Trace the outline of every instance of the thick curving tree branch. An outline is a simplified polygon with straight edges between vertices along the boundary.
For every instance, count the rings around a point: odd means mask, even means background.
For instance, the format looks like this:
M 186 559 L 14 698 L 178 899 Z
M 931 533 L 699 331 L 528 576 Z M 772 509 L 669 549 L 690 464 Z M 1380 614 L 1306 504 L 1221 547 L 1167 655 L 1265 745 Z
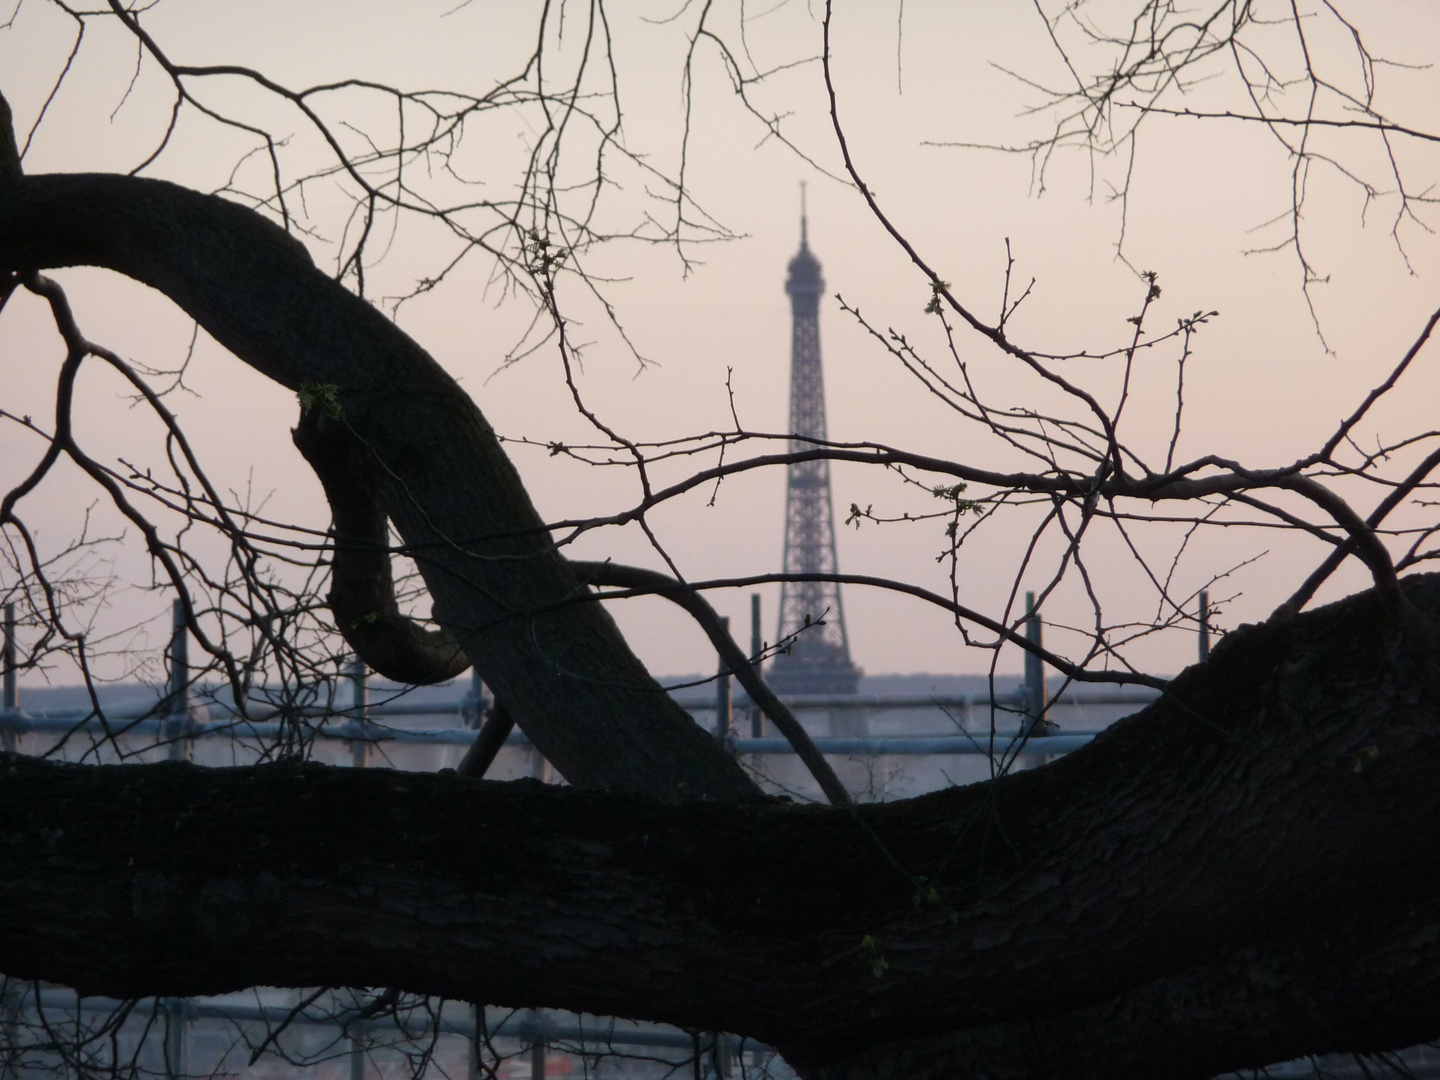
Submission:
M 291 439 L 321 481 L 332 513 L 334 546 L 328 603 L 337 626 L 347 643 L 369 667 L 386 678 L 410 685 L 428 685 L 454 678 L 471 666 L 461 640 L 454 634 L 426 629 L 400 611 L 395 592 L 388 535 L 388 518 L 378 493 L 384 469 L 363 443 L 347 430 L 343 417 L 331 414 L 323 402 L 304 407 Z
M 318 386 L 381 464 L 377 494 L 419 567 L 434 600 L 436 620 L 451 632 L 526 733 L 572 784 L 624 789 L 665 798 L 753 798 L 758 792 L 741 768 L 664 693 L 634 656 L 607 614 L 596 604 L 553 606 L 583 588 L 554 548 L 517 474 L 476 405 L 422 348 L 379 312 L 315 269 L 301 244 L 251 210 L 160 181 L 105 175 L 10 176 L 0 177 L 0 272 L 85 265 L 109 268 L 164 292 L 237 357 L 293 391 Z
M 377 494 L 382 466 L 341 418 L 319 401 L 305 408 L 291 438 L 322 482 L 332 512 L 334 543 L 329 604 L 342 635 L 364 662 L 385 677 L 412 684 L 429 684 L 455 677 L 469 666 L 462 641 L 449 632 L 428 630 L 400 612 L 394 591 L 386 512 Z M 832 804 L 850 804 L 848 792 L 789 708 L 768 688 L 707 601 L 690 586 L 658 572 L 606 562 L 570 562 L 584 584 L 620 587 L 663 596 L 680 605 L 694 618 L 752 698 L 794 748 Z M 508 710 L 499 706 L 485 723 L 458 770 L 465 775 L 483 775 L 514 724 Z

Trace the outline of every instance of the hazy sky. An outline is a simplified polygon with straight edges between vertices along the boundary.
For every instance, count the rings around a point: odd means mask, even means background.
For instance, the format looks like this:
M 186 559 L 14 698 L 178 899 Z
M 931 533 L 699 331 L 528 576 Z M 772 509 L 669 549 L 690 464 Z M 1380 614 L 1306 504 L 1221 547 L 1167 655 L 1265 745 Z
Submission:
M 1198 310 L 1219 309 L 1188 360 L 1181 459 L 1213 452 L 1260 468 L 1284 463 L 1314 447 L 1393 365 L 1440 301 L 1440 244 L 1411 221 L 1390 235 L 1398 204 L 1377 141 L 1352 133 L 1324 135 L 1323 152 L 1379 189 L 1371 200 L 1333 167 L 1310 170 L 1304 235 L 1313 264 L 1329 281 L 1310 290 L 1329 353 L 1313 328 L 1293 250 L 1246 254 L 1284 239 L 1292 166 L 1269 133 L 1237 124 L 1154 120 L 1138 142 L 1125 221 L 1124 262 L 1116 258 L 1126 164 L 1069 150 L 1051 159 L 1041 191 L 1028 156 L 924 145 L 928 142 L 1023 142 L 1047 132 L 1047 118 L 1022 115 L 1044 98 L 1018 77 L 1058 86 L 1066 76 L 1031 5 L 907 1 L 837 5 L 834 68 L 842 119 L 859 169 L 899 227 L 982 317 L 998 313 L 1009 241 L 1016 290 L 1035 284 L 1010 326 L 1021 344 L 1049 353 L 1117 348 L 1144 291 L 1131 268 L 1157 271 L 1163 291 L 1148 325 L 1161 329 Z M 828 284 L 883 331 L 893 327 L 944 363 L 927 287 L 839 175 L 820 68 L 819 4 L 715 5 L 715 25 L 747 70 L 782 69 L 750 89 L 762 114 L 783 114 L 789 149 L 740 105 L 715 42 L 701 39 L 695 50 L 686 174 L 699 207 L 739 238 L 682 249 L 621 240 L 587 258 L 637 350 L 653 363 L 644 372 L 577 281 L 560 293 L 587 348 L 580 385 L 591 408 L 630 437 L 651 441 L 731 426 L 731 403 L 745 428 L 780 433 L 786 425 L 790 313 L 782 285 L 799 237 L 799 182 L 808 182 L 810 241 Z M 294 88 L 348 78 L 481 93 L 524 63 L 539 5 L 515 2 L 288 3 L 167 0 L 146 11 L 144 25 L 179 64 L 247 64 Z M 471 257 L 441 287 L 400 309 L 399 323 L 458 376 L 502 435 L 572 442 L 592 437 L 568 401 L 553 348 L 505 366 L 531 310 L 490 284 L 490 267 Z M 201 336 L 185 384 L 170 400 L 222 485 L 268 498 L 267 515 L 324 527 L 329 512 L 288 436 L 296 403 Z M 95 20 L 25 157 L 26 171 L 129 171 L 152 150 L 170 115 L 168 80 L 110 20 Z M 821 307 L 830 432 L 993 467 L 1014 463 L 921 389 L 832 299 Z M 684 120 L 682 59 L 699 10 L 674 1 L 615 5 L 612 20 L 627 151 L 662 175 L 677 173 Z M 655 529 L 685 573 L 694 579 L 774 571 L 781 557 L 784 475 L 778 471 L 733 478 L 655 513 Z M 1223 581 L 1226 626 L 1265 615 L 1325 554 L 1313 540 L 1230 528 L 1193 539 L 1175 573 L 1182 595 L 1224 569 L 1269 552 Z M 984 671 L 990 653 L 964 649 L 945 617 L 894 597 L 851 588 L 844 593 L 854 660 L 869 672 Z M 164 298 L 107 273 L 61 272 L 87 335 L 152 368 L 178 366 L 193 328 Z M 51 4 L 25 0 L 0 36 L 0 84 L 26 137 L 74 42 L 74 24 Z M 0 409 L 47 418 L 60 351 L 37 300 L 19 294 L 0 318 Z M 249 138 L 184 111 L 173 145 L 147 173 L 204 188 L 264 189 L 266 164 Z M 566 519 L 624 508 L 638 497 L 635 477 L 519 447 L 513 453 L 543 515 Z M 941 524 L 840 529 L 840 567 L 948 590 Z M 80 414 L 89 451 L 105 462 L 164 463 L 156 428 L 97 364 L 82 379 Z M 1038 510 L 1015 508 L 966 541 L 958 567 L 962 601 L 994 613 L 1005 600 Z M 628 601 L 615 612 L 640 654 L 656 673 L 705 670 L 714 662 L 704 638 L 661 601 Z M 291 167 L 327 165 L 326 152 L 297 111 L 231 78 L 191 82 L 200 99 L 284 137 Z M 388 257 L 368 271 L 371 296 L 396 296 L 453 259 L 457 247 L 441 230 L 405 220 L 371 249 Z M 502 112 L 474 120 L 452 164 L 499 192 L 534 135 L 533 121 Z M 1415 3 L 1356 8 L 1373 52 L 1403 63 L 1425 63 L 1440 34 L 1440 7 Z M 1162 461 L 1174 413 L 1174 349 L 1141 360 L 1128 434 L 1148 456 Z M 1090 571 L 1116 617 L 1150 619 L 1155 593 L 1114 532 L 1094 536 Z M 1433 358 L 1425 358 L 1357 439 L 1363 445 L 1433 428 L 1440 383 Z M 961 334 L 958 347 L 983 391 L 1001 406 L 1054 407 L 1054 395 L 978 338 Z M 831 472 L 838 516 L 853 502 L 889 515 L 928 509 L 926 497 L 881 473 L 836 464 Z M 1428 71 L 1378 67 L 1380 107 L 1411 127 L 1440 132 L 1440 100 Z M 53 552 L 99 495 L 72 476 L 21 507 Z M 602 211 L 617 228 L 673 212 L 660 179 L 618 165 Z M 394 109 L 381 95 L 355 91 L 323 97 L 321 113 L 360 148 L 358 129 L 393 139 Z M 313 250 L 323 266 L 344 234 L 343 203 L 320 181 L 304 193 Z M 40 439 L 0 424 L 0 484 L 11 487 L 44 451 Z M 592 534 L 577 554 L 659 565 L 642 536 L 633 530 Z M 1177 633 L 1133 648 L 1135 663 L 1171 672 L 1193 657 L 1193 636 Z M 1394 150 L 1415 193 L 1440 175 L 1440 154 L 1398 139 Z M 118 626 L 165 605 L 159 595 L 117 591 L 98 625 Z M 1118 386 L 1113 364 L 1075 360 L 1064 371 L 1111 403 Z M 118 577 L 144 585 L 150 571 L 132 534 L 106 550 Z M 1316 20 L 1315 48 L 1348 80 L 1361 79 L 1342 38 Z M 1138 529 L 1133 539 L 1164 573 L 1180 532 Z M 1198 107 L 1240 106 L 1233 83 L 1218 75 L 1188 99 Z M 1056 595 L 1052 619 L 1089 623 L 1078 580 Z M 555 66 L 577 50 L 587 9 L 571 4 Z M 734 626 L 749 625 L 746 594 L 711 597 Z M 1046 541 L 1023 587 L 1047 581 L 1058 546 Z M 765 636 L 772 636 L 778 589 L 765 589 Z M 1326 596 L 1364 586 L 1350 566 Z M 113 518 L 97 510 L 96 532 L 118 532 Z M 1092 10 L 1114 24 L 1122 3 Z M 694 461 L 658 470 L 677 479 Z

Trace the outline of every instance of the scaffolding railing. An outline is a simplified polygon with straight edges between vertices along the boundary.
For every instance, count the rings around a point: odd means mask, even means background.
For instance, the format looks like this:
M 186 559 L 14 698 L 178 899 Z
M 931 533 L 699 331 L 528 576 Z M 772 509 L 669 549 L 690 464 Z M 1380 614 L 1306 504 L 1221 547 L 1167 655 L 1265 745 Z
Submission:
M 43 1018 L 46 1012 L 76 1016 L 127 1013 L 160 1021 L 165 1076 L 180 1078 L 192 1073 L 191 1026 L 211 1020 L 262 1025 L 267 1033 L 286 1027 L 325 1026 L 348 1044 L 350 1078 L 360 1080 L 374 1039 L 465 1038 L 471 1047 L 470 1077 L 498 1074 L 479 1065 L 479 1044 L 510 1038 L 525 1044 L 532 1078 L 545 1078 L 547 1047 L 561 1046 L 586 1057 L 623 1047 L 689 1051 L 688 1062 L 706 1061 L 702 1074 L 722 1078 L 748 1053 L 770 1075 L 792 1076 L 770 1047 L 737 1037 L 549 1012 L 501 1010 L 435 1002 L 404 1015 L 397 1009 L 375 1013 L 372 1003 L 331 1001 L 329 1008 L 301 1008 L 236 998 L 152 999 L 138 1003 L 86 997 L 61 989 L 5 985 L 0 1000 L 8 1025 Z M 190 760 L 194 741 L 220 738 L 265 744 L 283 738 L 297 720 L 308 722 L 307 737 L 349 743 L 351 766 L 367 767 L 373 750 L 385 743 L 469 747 L 489 701 L 477 676 L 466 695 L 442 700 L 372 700 L 366 668 L 357 660 L 345 670 L 350 700 L 341 706 L 279 704 L 258 696 L 238 704 L 194 686 L 187 659 L 187 630 L 177 604 L 164 693 L 154 700 L 106 708 L 103 717 L 90 707 L 28 711 L 21 707 L 17 682 L 14 607 L 5 605 L 0 747 L 13 752 L 23 734 L 83 732 L 106 739 L 150 739 L 173 759 Z M 1092 690 L 1078 685 L 1048 696 L 1042 666 L 1028 653 L 1025 681 L 1010 693 L 890 695 L 801 695 L 784 699 L 793 711 L 844 715 L 937 709 L 952 719 L 951 731 L 903 735 L 820 735 L 813 739 L 822 754 L 842 756 L 987 756 L 994 760 L 1065 754 L 1086 744 L 1100 732 L 1095 729 L 1056 731 L 1044 718 L 1063 707 L 1144 706 L 1158 696 L 1149 689 Z M 732 692 L 729 673 L 721 666 L 713 696 L 672 695 L 695 716 L 713 715 L 712 730 L 737 753 L 746 756 L 793 754 L 787 740 L 764 737 L 754 704 L 743 691 Z M 450 715 L 462 723 L 438 727 L 395 726 L 385 720 Z M 1040 621 L 1028 596 L 1027 639 L 1040 643 Z M 982 731 L 954 721 L 978 711 L 988 719 Z M 736 719 L 749 713 L 751 737 L 737 737 Z M 532 746 L 518 729 L 505 740 L 512 747 Z M 1208 651 L 1208 620 L 1202 618 L 1201 657 Z M 672 1071 L 684 1062 L 666 1059 L 661 1064 Z M 758 635 L 758 604 L 751 613 Z
M 107 1031 L 105 1052 L 139 1060 L 147 1050 L 159 1060 L 154 1071 L 172 1080 L 195 1076 L 234 1075 L 240 1062 L 229 1060 L 240 1047 L 252 1066 L 266 1053 L 288 1057 L 302 1068 L 346 1060 L 352 1080 L 387 1071 L 370 1063 L 372 1056 L 424 1045 L 434 1058 L 439 1040 L 450 1040 L 448 1058 L 465 1058 L 463 1068 L 472 1080 L 497 1076 L 500 1061 L 519 1061 L 536 1078 L 547 1076 L 550 1062 L 563 1057 L 634 1059 L 667 1073 L 700 1062 L 700 1073 L 715 1080 L 743 1071 L 748 1076 L 793 1077 L 773 1048 L 757 1040 L 721 1033 L 697 1033 L 669 1026 L 549 1010 L 519 1010 L 426 998 L 399 999 L 388 1007 L 377 1008 L 378 998 L 340 991 L 318 994 L 272 990 L 214 997 L 122 999 L 80 995 L 69 989 L 5 982 L 0 993 L 0 1017 L 14 1041 L 22 1028 L 33 1027 L 49 1041 L 84 1040 L 84 1032 L 97 1027 Z M 237 1037 L 199 1054 L 191 1043 L 198 1027 L 219 1020 Z M 283 1044 L 308 1029 L 320 1029 L 322 1036 L 299 1051 Z M 132 1025 L 128 1048 L 122 1034 L 117 1022 Z M 457 1071 L 442 1061 L 439 1073 L 454 1078 Z
M 14 606 L 5 605 L 3 698 L 0 702 L 0 748 L 14 752 L 20 734 L 83 732 L 108 738 L 146 738 L 165 744 L 172 759 L 188 759 L 194 740 L 224 738 L 262 742 L 278 739 L 295 720 L 312 721 L 307 737 L 345 742 L 351 745 L 353 765 L 365 766 L 370 748 L 380 743 L 468 746 L 489 701 L 477 675 L 465 696 L 441 700 L 371 702 L 365 665 L 357 659 L 346 670 L 350 701 L 342 706 L 276 704 L 262 696 L 238 703 L 200 692 L 191 682 L 185 623 L 177 602 L 171 642 L 166 652 L 168 670 L 165 691 L 157 700 L 106 707 L 102 716 L 92 707 L 28 711 L 20 706 L 16 677 Z M 1016 730 L 1000 730 L 991 722 L 980 731 L 952 723 L 950 731 L 909 735 L 816 737 L 821 753 L 836 755 L 1056 755 L 1089 743 L 1097 730 L 1054 731 L 1042 718 L 1063 707 L 1145 706 L 1159 695 L 1148 688 L 1094 691 L 1074 686 L 1047 696 L 1043 668 L 1027 653 L 1026 681 L 1011 693 L 894 695 L 795 695 L 783 699 L 795 713 L 819 710 L 834 714 L 903 710 L 937 710 L 966 718 L 978 710 L 993 720 L 996 715 L 1015 717 Z M 712 730 L 741 755 L 793 754 L 788 741 L 760 736 L 763 725 L 752 718 L 750 737 L 736 737 L 735 717 L 759 712 L 747 694 L 731 688 L 731 676 L 721 668 L 713 697 L 674 694 L 675 701 L 693 714 L 713 714 Z M 449 715 L 461 718 L 464 726 L 400 727 L 376 722 L 394 718 Z M 1029 639 L 1040 642 L 1039 624 L 1030 596 Z M 529 747 L 530 740 L 518 729 L 507 738 L 506 746 Z M 1202 636 L 1202 652 L 1208 652 L 1208 637 Z

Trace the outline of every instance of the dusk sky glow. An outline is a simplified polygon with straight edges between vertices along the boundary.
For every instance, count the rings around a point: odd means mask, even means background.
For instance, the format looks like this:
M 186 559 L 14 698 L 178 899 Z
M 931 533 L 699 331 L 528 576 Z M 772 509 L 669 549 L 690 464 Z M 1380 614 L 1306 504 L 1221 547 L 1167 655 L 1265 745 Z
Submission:
M 932 143 L 1028 143 L 1054 126 L 1033 83 L 1059 86 L 1067 76 L 1033 7 L 907 1 L 836 5 L 833 56 L 840 115 L 856 165 L 887 213 L 966 305 L 993 321 L 1012 252 L 1012 297 L 1031 288 L 1008 328 L 1013 339 L 1042 354 L 1113 350 L 1128 342 L 1150 270 L 1163 290 L 1146 320 L 1160 334 L 1196 311 L 1219 311 L 1191 343 L 1177 461 L 1213 453 L 1259 469 L 1285 463 L 1313 449 L 1396 364 L 1440 302 L 1440 242 L 1421 223 L 1402 221 L 1378 140 L 1355 132 L 1317 132 L 1324 154 L 1377 184 L 1372 199 L 1334 167 L 1310 168 L 1302 237 L 1317 274 L 1311 317 L 1294 248 L 1258 252 L 1285 240 L 1293 168 L 1273 136 L 1254 124 L 1148 117 L 1131 163 L 1061 148 L 1039 179 L 1031 156 Z M 936 364 L 950 363 L 928 287 L 842 176 L 820 65 L 822 4 L 783 3 L 730 5 L 715 18 L 727 41 L 750 49 L 745 65 L 776 72 L 752 89 L 758 110 L 782 116 L 787 148 L 739 103 L 714 40 L 697 43 L 684 170 L 696 205 L 686 212 L 735 235 L 711 242 L 695 227 L 677 245 L 619 238 L 581 256 L 594 284 L 562 277 L 559 298 L 583 362 L 577 382 L 588 408 L 629 439 L 654 442 L 734 427 L 784 435 L 790 324 L 784 269 L 799 244 L 799 183 L 808 184 L 809 236 L 829 289 L 820 318 L 831 439 L 874 441 L 998 470 L 1020 460 L 926 392 L 832 296 L 837 293 L 883 334 L 894 328 Z M 145 11 L 142 24 L 178 63 L 247 65 L 292 88 L 349 78 L 480 93 L 521 66 L 533 43 L 538 4 L 164 0 Z M 617 512 L 641 497 L 633 469 L 588 467 L 545 446 L 595 443 L 600 435 L 572 406 L 553 343 L 509 364 L 534 309 L 495 278 L 493 263 L 471 254 L 434 288 L 400 305 L 396 317 L 472 394 L 511 447 L 538 508 L 550 521 Z M 296 398 L 231 357 L 201 333 L 181 388 L 168 397 L 220 487 L 263 506 L 265 517 L 324 529 L 329 517 L 319 486 L 290 442 Z M 685 120 L 682 63 L 698 10 L 673 0 L 617 7 L 612 23 L 628 165 L 619 158 L 597 214 L 610 229 L 657 235 L 676 211 L 659 176 L 678 173 Z M 170 81 L 112 20 L 91 20 L 81 49 L 23 157 L 26 172 L 132 170 L 154 149 L 170 115 Z M 708 485 L 652 513 L 651 528 L 692 580 L 774 572 L 780 563 L 785 475 L 773 468 Z M 885 517 L 934 511 L 935 499 L 882 470 L 836 463 L 831 467 L 842 571 L 899 578 L 948 595 L 944 521 L 843 527 L 851 503 Z M 1222 572 L 1223 626 L 1265 617 L 1325 557 L 1325 545 L 1292 531 L 1215 528 L 1191 538 L 1173 576 L 1180 597 Z M 965 648 L 946 614 L 894 595 L 847 587 L 845 601 L 852 656 L 867 672 L 984 672 L 991 652 Z M 182 365 L 195 327 L 162 296 L 111 273 L 59 271 L 86 336 L 151 369 Z M 965 542 L 955 571 L 962 603 L 998 614 L 1013 586 L 1039 588 L 1054 574 L 1064 537 L 1048 531 L 1022 574 L 1025 546 L 1049 503 L 1006 508 Z M 0 82 L 23 143 L 68 59 L 76 24 L 52 4 L 23 0 L 0 36 Z M 40 299 L 18 291 L 0 316 L 0 410 L 49 424 L 62 349 Z M 220 128 L 187 107 L 171 146 L 145 173 L 205 190 L 265 191 L 269 167 L 248 134 Z M 162 471 L 166 449 L 156 423 L 97 362 L 81 374 L 77 429 L 93 458 Z M 366 293 L 386 308 L 459 255 L 457 240 L 429 221 L 382 217 L 367 260 Z M 504 194 L 535 132 L 531 119 L 500 111 L 475 119 L 451 165 L 473 183 L 426 179 L 437 201 Z M 158 645 L 164 628 L 124 629 L 167 610 L 135 532 L 88 557 L 122 581 L 92 617 L 113 648 Z M 702 633 L 662 600 L 612 604 L 630 642 L 655 674 L 710 670 L 715 658 Z M 327 167 L 327 150 L 297 111 L 230 76 L 192 81 L 197 98 L 290 140 L 281 157 L 295 171 Z M 1176 345 L 1140 354 L 1122 426 L 1136 450 L 1163 465 L 1175 418 Z M 1440 344 L 1434 343 L 1354 438 L 1363 449 L 1439 427 Z M 1085 564 L 1113 622 L 1154 620 L 1157 594 L 1116 529 L 1095 526 Z M 46 550 L 58 550 L 94 506 L 93 535 L 119 535 L 123 527 L 73 468 L 22 506 Z M 975 383 L 996 406 L 1072 410 L 1056 392 L 973 332 L 955 337 Z M 1403 64 L 1427 64 L 1440 37 L 1440 6 L 1410 2 L 1359 12 L 1372 52 Z M 335 180 L 313 182 L 291 201 L 317 263 L 329 269 L 353 226 Z M 1377 67 L 1379 108 L 1410 128 L 1440 132 L 1433 71 Z M 396 138 L 395 106 L 359 87 L 323 96 L 316 107 L 358 153 L 362 130 Z M 576 557 L 663 566 L 640 529 L 594 530 L 575 545 Z M 8 420 L 0 425 L 0 489 L 13 488 L 44 452 L 43 439 Z M 1126 649 L 1136 667 L 1167 674 L 1194 659 L 1194 633 L 1177 629 Z M 1118 361 L 1064 360 L 1056 368 L 1113 407 L 1121 387 Z M 1438 144 L 1395 140 L 1394 155 L 1417 195 L 1440 177 Z M 1163 577 L 1185 528 L 1135 526 L 1128 537 Z M 1171 102 L 1214 111 L 1245 104 L 1221 62 L 1214 78 Z M 1072 573 L 1053 598 L 1051 622 L 1092 628 L 1083 581 Z M 553 55 L 557 69 L 576 55 L 587 13 L 575 5 Z M 655 465 L 656 488 L 716 462 L 711 452 Z M 1353 559 L 1320 594 L 1330 600 L 1366 586 L 1365 569 Z M 749 589 L 710 597 L 734 627 L 748 627 Z M 1343 38 L 1317 28 L 1316 52 L 1350 75 Z M 1380 497 L 1370 488 L 1343 488 L 1363 517 Z M 766 636 L 773 635 L 778 586 L 763 586 Z M 783 450 L 781 441 L 727 450 L 727 459 Z M 630 344 L 608 322 L 595 290 L 611 304 Z M 1019 671 L 1020 653 L 1006 649 L 999 670 Z M 1415 204 L 1422 221 L 1436 226 L 1435 204 Z

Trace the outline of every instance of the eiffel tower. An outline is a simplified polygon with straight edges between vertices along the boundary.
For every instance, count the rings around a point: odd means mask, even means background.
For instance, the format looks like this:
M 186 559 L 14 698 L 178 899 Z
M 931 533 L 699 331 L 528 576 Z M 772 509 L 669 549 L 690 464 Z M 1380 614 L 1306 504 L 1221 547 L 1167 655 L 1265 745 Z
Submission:
M 788 652 L 775 657 L 766 679 L 778 694 L 855 694 L 860 671 L 851 663 L 839 586 L 832 582 L 803 581 L 782 583 L 778 641 L 796 634 Z M 824 393 L 818 321 L 819 301 L 824 288 L 820 265 L 808 248 L 807 223 L 802 185 L 801 246 L 789 264 L 786 291 L 791 300 L 793 319 L 790 401 L 791 452 L 810 449 L 814 444 L 806 440 L 826 438 Z M 787 574 L 833 574 L 838 570 L 828 460 L 791 463 L 788 467 L 783 571 Z

